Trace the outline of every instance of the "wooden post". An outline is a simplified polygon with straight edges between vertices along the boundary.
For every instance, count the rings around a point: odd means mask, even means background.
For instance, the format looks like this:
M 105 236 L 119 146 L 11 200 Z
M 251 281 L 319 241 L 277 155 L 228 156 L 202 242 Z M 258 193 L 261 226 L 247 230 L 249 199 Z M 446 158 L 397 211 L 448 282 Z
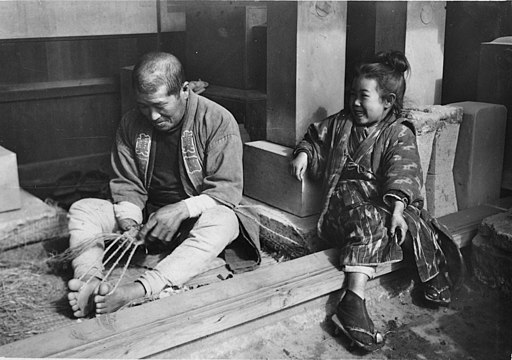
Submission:
M 304 134 L 310 123 L 321 119 L 340 110 L 343 106 L 345 61 L 346 25 L 346 2 L 312 1 L 286 2 L 269 2 L 267 10 L 268 27 L 267 38 L 267 140 L 289 147 L 294 147 Z
M 275 144 L 261 145 L 252 148 L 253 158 L 272 158 L 274 164 L 280 164 L 284 171 L 279 174 L 273 172 L 267 177 L 251 177 L 251 193 L 258 194 L 269 186 L 283 180 L 283 176 L 289 177 L 290 184 L 296 181 L 299 192 L 282 193 L 279 203 L 279 208 L 288 211 L 292 211 L 295 216 L 306 216 L 319 212 L 319 204 L 304 202 L 315 190 L 305 183 L 301 184 L 285 171 L 287 164 L 291 159 L 292 149 L 304 135 L 309 125 L 341 110 L 343 106 L 345 61 L 346 25 L 346 2 L 312 1 L 299 2 L 269 2 L 267 9 L 267 117 L 266 129 L 267 140 Z M 267 152 L 274 145 L 281 145 L 288 148 L 273 154 Z M 254 172 L 254 166 L 248 165 L 243 168 L 246 173 Z
M 445 11 L 446 1 L 409 1 L 407 5 L 406 40 L 405 49 L 405 53 L 410 63 L 412 69 L 410 78 L 407 85 L 406 100 L 408 106 L 416 106 L 440 104 L 444 54 L 444 41 L 446 10 Z

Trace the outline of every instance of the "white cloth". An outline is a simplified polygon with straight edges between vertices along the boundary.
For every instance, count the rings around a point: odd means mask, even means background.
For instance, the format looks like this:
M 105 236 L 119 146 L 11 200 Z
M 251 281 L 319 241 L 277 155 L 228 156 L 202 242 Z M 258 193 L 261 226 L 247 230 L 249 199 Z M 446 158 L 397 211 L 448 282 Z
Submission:
M 164 287 L 173 285 L 180 286 L 209 268 L 210 263 L 239 235 L 239 227 L 238 220 L 234 212 L 227 207 L 214 205 L 213 207 L 203 210 L 185 240 L 170 254 L 158 263 L 154 270 L 148 271 L 137 280 L 144 285 L 147 295 L 158 294 Z M 81 199 L 73 204 L 69 211 L 70 248 L 75 248 L 92 238 L 102 233 L 111 233 L 119 230 L 114 212 L 114 205 L 106 199 Z M 72 262 L 75 279 L 83 275 L 101 277 L 103 270 L 102 263 L 104 244 L 100 243 L 77 256 Z

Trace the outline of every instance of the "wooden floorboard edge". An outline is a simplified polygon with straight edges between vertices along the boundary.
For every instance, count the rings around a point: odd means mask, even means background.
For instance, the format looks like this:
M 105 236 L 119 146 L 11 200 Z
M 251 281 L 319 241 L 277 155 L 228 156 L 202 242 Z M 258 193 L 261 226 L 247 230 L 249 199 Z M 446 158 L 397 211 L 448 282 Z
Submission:
M 206 349 L 218 346 L 224 342 L 229 342 L 233 339 L 253 333 L 258 330 L 267 326 L 272 326 L 282 321 L 286 321 L 292 317 L 307 312 L 321 311 L 325 313 L 325 317 L 323 321 L 330 321 L 330 316 L 333 312 L 339 300 L 341 293 L 341 289 L 332 292 L 314 299 L 282 310 L 213 334 L 189 342 L 152 355 L 147 358 L 172 359 L 176 359 L 195 358 L 195 353 L 200 349 Z M 369 282 L 366 288 L 367 295 L 371 297 L 376 296 L 367 303 L 369 311 L 377 307 L 379 302 L 386 301 L 387 297 L 378 296 L 383 292 L 387 292 L 389 287 L 397 288 L 397 284 L 401 284 L 402 288 L 410 286 L 411 274 L 405 267 L 401 269 L 381 276 L 374 280 Z M 399 292 L 390 294 L 389 297 L 398 296 Z
M 125 310 L 81 322 L 74 325 L 5 345 L 0 348 L 0 356 L 13 357 L 47 357 L 68 358 L 72 357 L 87 358 L 95 357 L 106 358 L 136 358 L 145 357 L 197 339 L 273 313 L 340 289 L 343 279 L 343 274 L 335 265 L 337 261 L 337 252 L 331 249 L 240 275 L 234 278 L 209 286 L 204 287 Z M 399 264 L 382 268 L 379 275 L 391 272 L 400 266 Z

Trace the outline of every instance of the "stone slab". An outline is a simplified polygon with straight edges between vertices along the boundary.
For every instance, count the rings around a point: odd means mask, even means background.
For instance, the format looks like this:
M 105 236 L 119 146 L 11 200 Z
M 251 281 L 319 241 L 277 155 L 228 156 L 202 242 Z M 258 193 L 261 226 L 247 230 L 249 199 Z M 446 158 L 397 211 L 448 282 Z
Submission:
M 435 135 L 435 131 L 430 132 L 424 132 L 420 135 L 417 136 L 417 142 L 420 159 L 422 171 L 423 179 L 423 185 L 421 190 L 421 194 L 424 199 L 426 207 L 428 205 L 428 201 L 426 193 L 426 189 L 427 177 L 428 169 L 432 152 L 433 143 Z
M 0 215 L 0 252 L 14 247 L 21 246 L 36 242 L 58 237 L 63 237 L 68 235 L 67 220 L 67 212 L 59 207 L 49 205 L 27 192 L 23 190 L 20 192 L 21 198 L 21 207 L 19 210 L 2 213 Z
M 21 208 L 20 193 L 17 162 L 16 154 L 0 146 L 0 213 Z
M 506 109 L 503 105 L 499 105 L 479 102 L 459 102 L 451 105 L 462 107 L 464 112 L 463 121 L 460 128 L 453 170 L 459 210 L 468 208 L 483 204 L 499 199 L 500 195 L 505 143 Z
M 436 132 L 434 139 L 431 157 L 427 173 L 429 174 L 452 173 L 453 169 L 460 127 L 460 123 L 442 122 L 442 126 L 440 126 Z
M 292 158 L 293 149 L 266 141 L 255 141 L 244 144 L 244 194 L 250 197 L 300 217 L 305 217 L 320 213 L 321 206 L 321 184 L 312 181 L 307 175 L 303 181 L 299 181 L 289 173 L 289 163 Z
M 260 223 L 260 239 L 263 249 L 280 257 L 282 256 L 287 259 L 296 258 L 319 251 L 329 248 L 328 244 L 319 239 L 317 235 L 317 224 L 319 215 L 313 215 L 306 217 L 299 217 L 246 196 L 244 196 L 244 200 L 258 212 Z
M 462 122 L 462 108 L 457 106 L 437 105 L 427 105 L 411 108 L 407 108 L 403 110 L 402 116 L 410 120 L 414 126 L 417 134 L 417 141 L 423 174 L 424 186 L 422 193 L 425 199 L 426 206 L 431 212 L 433 211 L 443 215 L 447 213 L 444 202 L 442 206 L 435 203 L 429 204 L 429 201 L 433 202 L 435 198 L 444 198 L 446 194 L 435 194 L 441 189 L 436 181 L 428 178 L 427 174 L 434 174 L 451 172 L 453 166 L 455 151 L 456 138 L 454 143 L 452 138 L 458 131 L 459 124 Z M 433 210 L 439 206 L 443 208 L 437 211 Z M 448 181 L 453 183 L 454 179 L 450 180 L 443 176 Z M 450 211 L 453 211 L 450 205 Z M 452 188 L 452 184 L 448 187 Z
M 437 217 L 457 212 L 457 202 L 454 182 L 452 172 L 446 172 L 448 173 L 432 174 L 428 174 L 425 186 L 426 192 L 426 202 L 428 211 L 432 216 Z
M 504 251 L 509 252 L 512 257 L 512 211 L 508 211 L 494 215 L 493 215 L 484 219 L 483 220 L 479 227 L 479 233 L 489 239 L 490 244 Z
M 479 234 L 472 240 L 472 246 L 471 259 L 475 276 L 479 280 L 483 283 L 492 288 L 496 288 L 508 296 L 512 296 L 512 254 L 495 247 L 490 244 L 488 238 L 487 238 Z
M 436 131 L 439 127 L 441 121 L 448 123 L 461 123 L 463 118 L 463 112 L 461 106 L 449 105 L 426 105 L 414 107 L 406 108 L 402 111 L 402 116 L 411 120 L 415 127 L 418 135 L 420 135 L 425 132 Z

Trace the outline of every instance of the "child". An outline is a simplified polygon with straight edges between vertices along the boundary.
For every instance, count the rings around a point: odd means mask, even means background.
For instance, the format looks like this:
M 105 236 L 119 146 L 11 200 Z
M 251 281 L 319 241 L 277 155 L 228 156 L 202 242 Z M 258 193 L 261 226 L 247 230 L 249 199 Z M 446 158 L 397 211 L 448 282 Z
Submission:
M 300 181 L 308 167 L 313 177 L 323 179 L 325 201 L 318 224 L 319 236 L 341 249 L 340 260 L 346 276 L 346 287 L 343 291 L 333 319 L 343 331 L 355 344 L 368 351 L 376 350 L 384 345 L 384 336 L 375 329 L 366 309 L 365 298 L 366 282 L 374 276 L 376 265 L 398 262 L 403 259 L 403 248 L 412 250 L 420 279 L 423 284 L 423 295 L 426 300 L 439 305 L 449 305 L 451 298 L 449 282 L 439 267 L 446 262 L 438 240 L 438 236 L 449 237 L 442 229 L 436 229 L 433 225 L 440 226 L 424 211 L 420 190 L 422 186 L 422 170 L 413 126 L 400 116 L 406 87 L 404 73 L 409 72 L 410 66 L 405 56 L 399 52 L 378 53 L 372 62 L 358 66 L 350 95 L 350 111 L 342 111 L 310 126 L 304 138 L 296 147 L 291 165 L 291 173 Z

